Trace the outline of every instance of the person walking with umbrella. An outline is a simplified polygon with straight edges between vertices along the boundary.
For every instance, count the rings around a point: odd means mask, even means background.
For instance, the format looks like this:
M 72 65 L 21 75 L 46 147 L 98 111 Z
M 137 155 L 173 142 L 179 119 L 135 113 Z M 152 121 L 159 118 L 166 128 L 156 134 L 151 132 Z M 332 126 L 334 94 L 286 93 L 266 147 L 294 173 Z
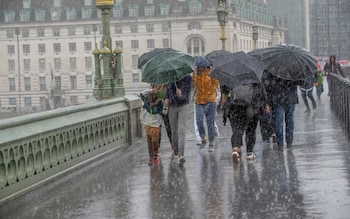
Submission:
M 218 80 L 214 79 L 208 75 L 210 71 L 210 64 L 208 60 L 202 56 L 196 57 L 195 64 L 196 70 L 193 75 L 193 86 L 196 90 L 195 102 L 196 118 L 198 129 L 202 142 L 200 149 L 204 148 L 207 142 L 206 139 L 206 135 L 204 125 L 204 115 L 207 122 L 208 129 L 209 147 L 209 151 L 214 151 L 215 126 L 216 106 L 217 89 L 219 85 Z
M 173 159 L 178 160 L 181 167 L 185 162 L 184 152 L 185 150 L 185 142 L 186 122 L 187 118 L 188 106 L 190 100 L 190 96 L 192 81 L 192 75 L 187 75 L 181 79 L 167 84 L 164 101 L 164 107 L 167 107 L 171 133 L 171 139 L 173 146 Z
M 329 62 L 326 63 L 324 67 L 324 70 L 325 74 L 327 77 L 328 88 L 330 91 L 331 85 L 331 80 L 328 76 L 330 73 L 337 74 L 338 76 L 338 71 L 340 75 L 345 78 L 345 74 L 344 74 L 343 70 L 338 62 L 336 62 L 336 57 L 335 55 L 331 55 L 329 58 Z M 330 92 L 328 92 L 328 96 L 330 96 Z
M 285 131 L 287 146 L 288 147 L 292 146 L 293 141 L 294 129 L 294 115 L 295 105 L 299 103 L 298 101 L 297 86 L 303 84 L 302 80 L 295 81 L 287 80 L 275 76 L 268 71 L 264 71 L 262 78 L 262 82 L 265 87 L 266 93 L 267 93 L 268 103 L 272 108 L 272 112 L 274 124 L 274 129 L 276 136 L 276 142 L 278 147 L 282 148 L 284 144 L 284 129 L 283 120 L 285 120 L 285 125 L 286 129 Z
M 243 145 L 243 136 L 245 132 L 245 139 L 247 150 L 246 160 L 255 160 L 256 156 L 253 152 L 256 140 L 256 129 L 261 115 L 269 112 L 269 107 L 267 103 L 266 93 L 262 84 L 258 83 L 253 84 L 245 84 L 235 87 L 231 90 L 229 95 L 224 105 L 224 126 L 226 123 L 226 116 L 229 118 L 231 126 L 232 132 L 231 140 L 232 152 L 232 158 L 234 163 L 239 163 L 241 160 L 241 155 L 242 153 L 241 148 Z

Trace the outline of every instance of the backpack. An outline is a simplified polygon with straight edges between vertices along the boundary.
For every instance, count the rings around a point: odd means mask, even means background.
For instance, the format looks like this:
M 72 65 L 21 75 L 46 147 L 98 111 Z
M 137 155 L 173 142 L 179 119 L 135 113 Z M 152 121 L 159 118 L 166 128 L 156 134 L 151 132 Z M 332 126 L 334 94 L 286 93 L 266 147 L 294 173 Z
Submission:
M 250 105 L 253 101 L 252 102 L 253 96 L 253 84 L 250 84 L 246 85 L 241 85 L 232 89 L 231 90 L 229 95 L 230 95 L 231 102 L 233 99 L 233 104 L 240 105 Z

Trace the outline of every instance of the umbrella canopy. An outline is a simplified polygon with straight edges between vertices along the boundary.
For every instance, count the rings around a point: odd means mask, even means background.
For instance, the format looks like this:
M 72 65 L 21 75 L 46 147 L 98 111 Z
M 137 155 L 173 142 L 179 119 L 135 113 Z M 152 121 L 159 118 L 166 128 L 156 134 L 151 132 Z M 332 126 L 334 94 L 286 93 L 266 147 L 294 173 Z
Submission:
M 154 49 L 148 52 L 142 54 L 138 59 L 138 68 L 141 70 L 144 64 L 155 56 L 161 53 L 172 51 L 177 51 L 171 48 L 154 48 Z
M 249 53 L 248 54 L 258 58 L 259 59 L 264 62 L 266 70 L 267 70 L 272 74 L 280 78 L 287 80 L 294 80 L 292 81 L 302 80 L 306 79 L 314 75 L 314 74 L 317 69 L 317 62 L 312 54 L 305 49 L 292 44 L 283 44 L 261 49 L 255 50 Z
M 211 52 L 206 55 L 205 56 L 205 57 L 209 62 L 212 66 L 213 64 L 219 57 L 228 56 L 232 55 L 232 53 L 228 51 L 224 50 L 215 50 Z
M 213 67 L 209 75 L 210 76 L 218 80 L 227 86 L 233 88 L 243 84 L 261 83 L 260 79 L 263 71 L 264 71 L 264 63 L 255 58 L 247 54 L 242 51 L 234 53 L 231 53 L 231 55 L 221 56 L 213 62 Z
M 185 53 L 179 52 L 171 52 L 167 52 L 161 53 L 155 56 L 146 63 L 142 68 L 142 81 L 155 84 L 165 84 L 179 80 L 193 72 L 194 68 L 194 64 L 195 58 Z

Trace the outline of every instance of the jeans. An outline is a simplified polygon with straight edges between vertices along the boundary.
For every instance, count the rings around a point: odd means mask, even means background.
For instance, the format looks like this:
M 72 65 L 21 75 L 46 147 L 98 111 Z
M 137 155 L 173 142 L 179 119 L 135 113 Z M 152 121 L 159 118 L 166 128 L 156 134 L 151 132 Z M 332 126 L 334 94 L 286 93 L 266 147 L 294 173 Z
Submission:
M 292 145 L 293 141 L 294 125 L 294 116 L 295 104 L 277 104 L 272 107 L 274 118 L 275 131 L 277 143 L 278 146 L 283 146 L 284 140 L 284 127 L 283 120 L 285 121 L 286 133 L 286 141 L 287 145 Z
M 215 127 L 214 125 L 216 113 L 216 102 L 209 102 L 205 104 L 195 104 L 196 115 L 196 119 L 198 128 L 199 134 L 202 139 L 206 136 L 204 124 L 204 118 L 206 118 L 208 129 L 208 133 L 209 143 L 213 143 L 214 142 L 215 132 Z
M 196 139 L 197 143 L 199 141 L 201 141 L 201 136 L 200 136 L 197 124 L 196 113 L 196 104 L 194 104 L 194 126 Z M 215 120 L 214 121 L 215 133 L 217 134 L 219 133 L 218 126 Z

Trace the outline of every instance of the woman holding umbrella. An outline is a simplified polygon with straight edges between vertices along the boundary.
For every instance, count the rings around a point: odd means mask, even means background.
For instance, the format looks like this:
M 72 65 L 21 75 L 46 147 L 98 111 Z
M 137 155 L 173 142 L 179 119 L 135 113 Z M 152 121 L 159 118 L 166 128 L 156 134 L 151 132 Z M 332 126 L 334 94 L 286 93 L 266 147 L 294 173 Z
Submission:
M 184 153 L 185 147 L 185 139 L 187 110 L 190 99 L 190 95 L 191 89 L 192 79 L 191 75 L 188 75 L 177 81 L 167 84 L 164 103 L 164 107 L 168 107 L 168 113 L 170 125 L 171 135 L 171 139 L 173 146 L 174 151 L 173 155 L 173 159 L 178 160 L 181 167 L 185 161 Z

